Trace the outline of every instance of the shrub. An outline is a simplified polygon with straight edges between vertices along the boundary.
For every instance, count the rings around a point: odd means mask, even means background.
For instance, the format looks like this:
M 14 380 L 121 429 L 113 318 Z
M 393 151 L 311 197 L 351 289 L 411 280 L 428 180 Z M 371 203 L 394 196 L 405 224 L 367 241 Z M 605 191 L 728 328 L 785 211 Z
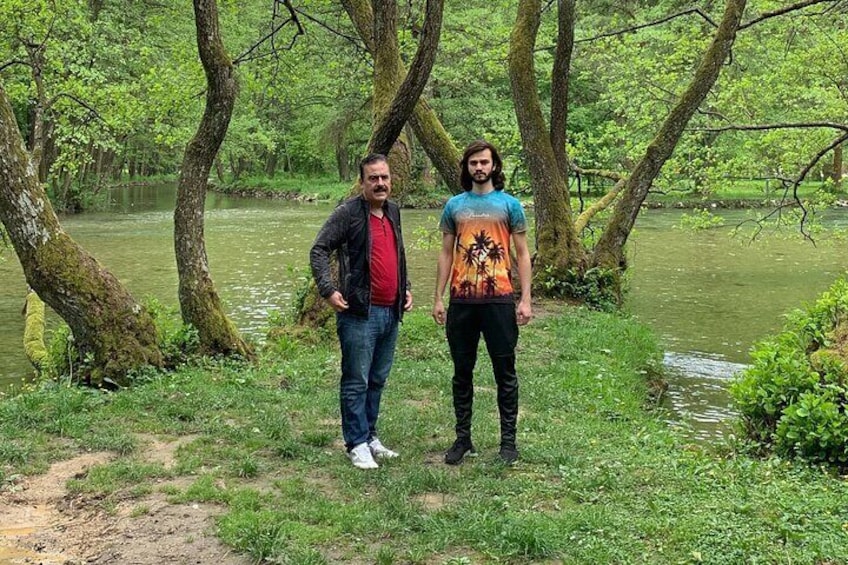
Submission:
M 790 313 L 782 333 L 757 344 L 752 353 L 753 364 L 731 385 L 730 391 L 750 439 L 785 455 L 797 455 L 816 462 L 828 462 L 844 467 L 848 462 L 848 421 L 845 384 L 848 368 L 848 281 L 841 278 L 810 307 Z

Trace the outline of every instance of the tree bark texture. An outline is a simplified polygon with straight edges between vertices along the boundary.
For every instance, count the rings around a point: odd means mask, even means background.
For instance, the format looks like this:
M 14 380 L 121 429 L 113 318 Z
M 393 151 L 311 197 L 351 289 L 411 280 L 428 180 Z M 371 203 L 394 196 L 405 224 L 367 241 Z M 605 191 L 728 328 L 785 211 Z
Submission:
M 567 139 L 568 106 L 569 102 L 568 95 L 570 68 L 574 44 L 575 8 L 575 0 L 558 0 L 558 35 L 552 74 L 552 90 L 550 132 L 552 147 L 562 178 L 567 180 L 569 175 L 568 158 L 566 149 Z M 567 183 L 566 185 L 566 198 L 569 198 Z
M 205 71 L 207 82 L 206 106 L 197 132 L 187 146 L 181 169 L 175 212 L 175 249 L 179 280 L 179 298 L 183 320 L 197 329 L 202 347 L 208 352 L 228 355 L 237 354 L 249 358 L 253 357 L 252 349 L 243 341 L 234 325 L 227 317 L 210 275 L 204 237 L 204 210 L 208 176 L 231 119 L 237 93 L 237 84 L 232 63 L 225 50 L 219 32 L 216 0 L 194 0 L 198 50 Z
M 665 120 L 657 134 L 627 180 L 613 214 L 594 250 L 593 265 L 620 271 L 626 267 L 624 247 L 650 187 L 664 164 L 675 148 L 686 126 L 717 80 L 723 65 L 731 50 L 746 4 L 746 0 L 728 0 L 723 16 L 712 42 L 705 53 L 691 82 Z
M 434 64 L 440 36 L 443 11 L 443 0 L 426 0 L 425 19 L 416 54 L 407 72 L 402 69 L 397 42 L 397 28 L 396 5 L 395 0 L 375 0 L 375 90 L 374 94 L 375 126 L 369 145 L 371 152 L 387 154 L 408 120 L 427 83 Z M 391 83 L 395 87 L 386 91 L 380 87 Z
M 543 115 L 535 81 L 534 60 L 534 46 L 539 26 L 541 5 L 540 0 L 520 0 L 517 18 L 510 38 L 509 61 L 509 73 L 517 120 L 522 139 L 526 161 L 534 196 L 536 216 L 536 250 L 535 269 L 536 273 L 548 271 L 557 278 L 564 277 L 569 270 L 582 271 L 585 261 L 585 251 L 574 228 L 572 213 L 567 190 L 567 177 L 563 176 Z M 564 109 L 560 103 L 556 127 L 564 127 Z M 564 135 L 557 135 L 560 140 L 564 154 Z M 561 88 L 567 85 L 567 81 L 559 80 L 557 84 Z M 561 92 L 552 94 L 555 100 L 565 95 Z
M 409 120 L 415 134 L 427 155 L 436 167 L 450 189 L 455 192 L 461 191 L 459 165 L 461 154 L 433 110 L 420 96 Z M 343 5 L 369 52 L 376 58 L 376 50 L 374 36 L 374 13 L 369 0 L 342 0 Z M 399 53 L 396 49 L 396 66 L 400 73 L 406 73 Z
M 92 359 L 91 383 L 102 384 L 105 378 L 121 385 L 129 384 L 128 372 L 148 365 L 161 366 L 163 361 L 156 339 L 156 331 L 152 318 L 133 298 L 120 282 L 64 232 L 42 187 L 38 181 L 36 168 L 25 148 L 6 92 L 0 86 L 0 217 L 22 266 L 28 284 L 70 327 L 82 355 Z

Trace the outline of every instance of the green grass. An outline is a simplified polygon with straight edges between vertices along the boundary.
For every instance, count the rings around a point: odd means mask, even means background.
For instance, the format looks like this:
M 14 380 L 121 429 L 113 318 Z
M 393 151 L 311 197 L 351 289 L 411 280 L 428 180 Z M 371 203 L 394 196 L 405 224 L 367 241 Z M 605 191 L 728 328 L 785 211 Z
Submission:
M 49 463 L 84 449 L 115 449 L 117 459 L 71 481 L 72 492 L 103 497 L 132 496 L 143 514 L 145 493 L 158 488 L 175 504 L 211 502 L 227 507 L 218 524 L 218 534 L 227 544 L 259 561 L 302 563 L 366 562 L 375 563 L 843 563 L 848 552 L 848 486 L 825 470 L 775 458 L 759 460 L 726 446 L 716 450 L 690 444 L 667 427 L 663 411 L 652 408 L 646 381 L 659 369 L 661 355 L 650 332 L 624 317 L 572 309 L 538 318 L 522 332 L 518 353 L 521 388 L 519 431 L 520 462 L 511 468 L 499 464 L 496 398 L 487 356 L 480 350 L 473 430 L 480 456 L 453 468 L 440 461 L 453 436 L 450 384 L 451 366 L 443 333 L 422 308 L 408 316 L 402 328 L 396 364 L 384 395 L 380 438 L 402 454 L 372 473 L 354 469 L 343 455 L 338 422 L 338 352 L 334 341 L 285 348 L 285 357 L 267 356 L 255 366 L 211 361 L 152 378 L 144 384 L 115 395 L 52 386 L 0 402 L 0 478 L 43 471 Z M 176 464 L 168 469 L 144 461 L 143 444 L 134 440 L 136 434 L 189 435 L 176 451 Z M 189 486 L 162 485 L 163 479 L 192 476 Z

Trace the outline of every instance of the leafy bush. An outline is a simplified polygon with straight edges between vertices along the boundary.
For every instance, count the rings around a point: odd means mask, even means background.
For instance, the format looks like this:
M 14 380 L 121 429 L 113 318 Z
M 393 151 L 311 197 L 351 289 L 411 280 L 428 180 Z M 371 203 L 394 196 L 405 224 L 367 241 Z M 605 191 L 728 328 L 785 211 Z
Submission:
M 676 228 L 687 230 L 698 231 L 724 226 L 724 219 L 720 216 L 714 214 L 710 211 L 706 209 L 695 209 L 692 214 L 685 213 L 681 215 L 679 224 Z
M 845 385 L 848 368 L 848 281 L 840 279 L 810 307 L 790 313 L 782 333 L 758 344 L 752 353 L 753 363 L 731 386 L 730 392 L 741 414 L 745 430 L 751 439 L 786 455 L 798 455 L 816 462 L 828 462 L 844 467 L 848 461 L 848 415 L 845 410 L 847 394 Z
M 614 271 L 609 269 L 595 268 L 588 269 L 582 276 L 574 270 L 569 270 L 563 274 L 550 265 L 535 275 L 534 289 L 544 296 L 576 300 L 594 309 L 602 311 L 614 311 L 620 303 L 623 283 Z

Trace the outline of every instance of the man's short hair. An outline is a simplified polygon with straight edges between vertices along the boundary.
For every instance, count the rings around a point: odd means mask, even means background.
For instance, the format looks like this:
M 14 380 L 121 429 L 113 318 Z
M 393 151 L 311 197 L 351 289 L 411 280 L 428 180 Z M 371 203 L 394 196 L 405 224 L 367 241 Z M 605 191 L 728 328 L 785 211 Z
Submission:
M 364 167 L 373 163 L 378 162 L 384 162 L 388 163 L 388 159 L 385 155 L 378 153 L 371 153 L 362 159 L 359 164 L 359 180 L 362 181 L 364 180 Z
M 464 152 L 460 165 L 460 179 L 462 188 L 466 191 L 472 190 L 473 177 L 468 170 L 468 162 L 471 156 L 487 149 L 491 152 L 493 164 L 492 176 L 491 177 L 495 190 L 503 190 L 505 183 L 505 178 L 502 161 L 495 147 L 490 143 L 484 140 L 476 140 L 467 146 Z

